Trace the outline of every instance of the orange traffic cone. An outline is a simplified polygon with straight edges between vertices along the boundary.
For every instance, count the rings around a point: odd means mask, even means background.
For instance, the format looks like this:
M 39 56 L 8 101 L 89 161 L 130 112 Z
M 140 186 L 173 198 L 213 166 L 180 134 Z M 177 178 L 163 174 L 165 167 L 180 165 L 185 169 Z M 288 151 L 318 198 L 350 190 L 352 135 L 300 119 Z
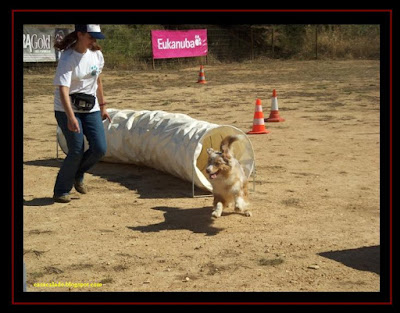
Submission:
M 265 122 L 282 122 L 286 120 L 280 116 L 279 113 L 277 96 L 276 91 L 277 90 L 273 89 L 271 105 L 271 111 L 269 117 L 270 118 L 265 119 Z
M 264 117 L 261 104 L 261 100 L 260 99 L 256 99 L 255 112 L 254 114 L 253 127 L 251 131 L 247 132 L 247 134 L 268 134 L 269 132 L 265 127 L 264 121 Z
M 203 65 L 200 66 L 199 77 L 197 83 L 199 83 L 203 84 L 207 83 L 205 79 L 205 74 Z

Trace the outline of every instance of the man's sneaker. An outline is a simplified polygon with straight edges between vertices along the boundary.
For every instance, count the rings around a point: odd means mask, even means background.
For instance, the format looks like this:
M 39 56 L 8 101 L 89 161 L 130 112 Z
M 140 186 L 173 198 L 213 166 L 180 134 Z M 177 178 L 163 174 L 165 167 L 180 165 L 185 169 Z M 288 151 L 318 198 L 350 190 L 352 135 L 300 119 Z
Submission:
M 69 194 L 65 194 L 67 195 L 63 195 L 59 196 L 53 195 L 53 198 L 54 202 L 63 203 L 67 203 L 71 201 L 71 198 Z
M 75 189 L 80 193 L 82 194 L 86 194 L 88 193 L 88 189 L 83 182 L 77 182 L 77 180 L 74 184 Z

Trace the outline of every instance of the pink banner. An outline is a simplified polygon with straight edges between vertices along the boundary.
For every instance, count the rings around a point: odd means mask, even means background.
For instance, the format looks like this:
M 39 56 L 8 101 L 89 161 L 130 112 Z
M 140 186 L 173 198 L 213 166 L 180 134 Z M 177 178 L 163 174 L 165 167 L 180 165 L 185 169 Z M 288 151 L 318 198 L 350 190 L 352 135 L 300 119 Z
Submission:
M 190 57 L 203 56 L 207 55 L 208 50 L 207 39 L 207 29 L 198 29 L 194 30 L 171 31 L 159 30 L 151 30 L 153 59 L 173 58 Z

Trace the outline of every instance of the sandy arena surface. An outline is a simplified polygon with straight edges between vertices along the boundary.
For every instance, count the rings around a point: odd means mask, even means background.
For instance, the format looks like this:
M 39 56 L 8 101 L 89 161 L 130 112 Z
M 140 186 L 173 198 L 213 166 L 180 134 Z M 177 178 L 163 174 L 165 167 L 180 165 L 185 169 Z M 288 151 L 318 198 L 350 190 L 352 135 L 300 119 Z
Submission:
M 53 70 L 42 71 L 28 70 L 24 72 L 24 191 L 24 259 L 27 270 L 28 291 L 345 291 L 380 291 L 380 135 L 379 131 L 380 97 L 379 61 L 273 61 L 205 66 L 206 85 L 196 84 L 200 67 L 194 66 L 178 69 L 139 71 L 103 71 L 104 92 L 110 109 L 161 110 L 188 114 L 194 118 L 218 124 L 233 125 L 246 132 L 252 128 L 255 100 L 261 98 L 265 118 L 269 116 L 272 90 L 277 89 L 280 114 L 286 122 L 265 124 L 270 134 L 248 135 L 254 147 L 256 167 L 255 181 L 249 180 L 252 217 L 246 217 L 228 210 L 218 219 L 211 219 L 212 197 L 191 197 L 191 183 L 147 167 L 100 162 L 85 176 L 90 193 L 82 195 L 73 190 L 73 201 L 67 204 L 52 203 L 52 191 L 61 161 L 56 159 L 56 122 L 53 111 Z M 33 284 L 50 282 L 97 283 L 102 286 L 66 287 L 37 287 Z M 65 156 L 59 149 L 60 159 Z

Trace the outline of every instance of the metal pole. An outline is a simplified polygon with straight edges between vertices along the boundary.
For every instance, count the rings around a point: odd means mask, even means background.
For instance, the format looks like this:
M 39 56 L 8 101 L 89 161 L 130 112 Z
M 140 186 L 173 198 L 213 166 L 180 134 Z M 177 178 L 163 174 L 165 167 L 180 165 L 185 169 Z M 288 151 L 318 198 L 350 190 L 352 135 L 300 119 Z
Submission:
M 272 37 L 271 41 L 273 42 L 271 42 L 272 48 L 272 58 L 274 58 L 274 26 L 272 26 Z
M 196 197 L 195 196 L 194 187 L 194 164 L 192 161 L 192 198 Z
M 153 45 L 152 48 L 152 67 L 154 71 L 155 69 L 155 64 L 154 60 Z M 150 41 L 152 44 L 152 38 L 151 29 L 150 32 Z
M 318 59 L 318 23 L 315 28 L 315 58 Z
M 253 177 L 253 192 L 255 192 L 255 185 L 256 171 L 256 167 L 254 163 L 254 167 L 253 172 L 251 176 Z
M 251 59 L 254 60 L 254 41 L 253 28 L 250 28 L 251 36 Z

